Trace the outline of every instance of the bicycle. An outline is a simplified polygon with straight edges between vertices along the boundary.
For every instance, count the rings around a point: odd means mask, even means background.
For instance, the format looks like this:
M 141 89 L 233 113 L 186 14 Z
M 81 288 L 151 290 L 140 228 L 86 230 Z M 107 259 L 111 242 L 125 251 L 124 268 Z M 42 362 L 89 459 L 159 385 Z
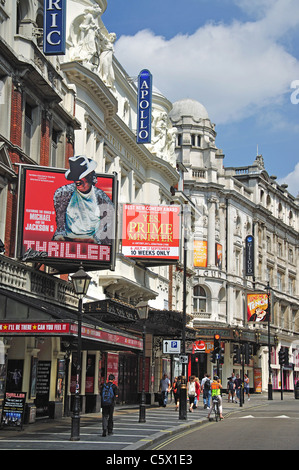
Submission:
M 214 409 L 215 419 L 217 423 L 219 419 L 220 420 L 219 402 L 219 400 L 218 396 L 214 396 L 212 399 L 212 405 Z

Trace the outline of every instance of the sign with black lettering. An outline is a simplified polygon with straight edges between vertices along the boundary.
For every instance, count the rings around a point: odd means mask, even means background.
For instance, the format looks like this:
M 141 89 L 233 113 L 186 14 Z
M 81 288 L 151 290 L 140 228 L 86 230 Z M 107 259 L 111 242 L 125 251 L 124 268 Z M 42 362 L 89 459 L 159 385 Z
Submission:
M 151 126 L 152 104 L 152 76 L 150 72 L 146 69 L 141 71 L 138 77 L 138 98 L 137 131 L 137 140 L 136 140 L 138 144 L 151 143 Z
M 246 244 L 245 248 L 246 252 L 245 267 L 245 275 L 248 276 L 254 276 L 254 236 L 250 235 L 246 237 Z
M 65 55 L 66 39 L 66 0 L 44 0 L 44 33 L 43 50 L 44 54 L 49 55 Z
M 2 421 L 2 425 L 7 426 L 13 426 L 17 427 L 19 426 L 22 428 L 24 420 L 25 405 L 26 397 L 26 392 L 6 392 L 3 404 Z

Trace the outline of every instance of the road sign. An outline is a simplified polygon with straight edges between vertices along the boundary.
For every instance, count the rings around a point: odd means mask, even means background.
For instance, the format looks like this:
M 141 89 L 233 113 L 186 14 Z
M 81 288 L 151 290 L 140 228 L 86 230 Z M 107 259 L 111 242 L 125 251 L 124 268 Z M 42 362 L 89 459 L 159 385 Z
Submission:
M 179 340 L 163 340 L 163 354 L 179 354 L 181 351 L 181 341 Z
M 179 358 L 179 362 L 182 364 L 188 364 L 188 356 L 186 355 L 180 355 Z

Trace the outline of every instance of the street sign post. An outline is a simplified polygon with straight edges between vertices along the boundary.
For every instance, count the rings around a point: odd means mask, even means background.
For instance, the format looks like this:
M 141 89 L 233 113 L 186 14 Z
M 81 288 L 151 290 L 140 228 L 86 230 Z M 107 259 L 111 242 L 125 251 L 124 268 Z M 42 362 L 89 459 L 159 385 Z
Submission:
M 181 341 L 179 340 L 163 340 L 163 354 L 180 354 L 181 350 Z
M 188 355 L 180 355 L 179 358 L 179 362 L 182 364 L 188 364 Z

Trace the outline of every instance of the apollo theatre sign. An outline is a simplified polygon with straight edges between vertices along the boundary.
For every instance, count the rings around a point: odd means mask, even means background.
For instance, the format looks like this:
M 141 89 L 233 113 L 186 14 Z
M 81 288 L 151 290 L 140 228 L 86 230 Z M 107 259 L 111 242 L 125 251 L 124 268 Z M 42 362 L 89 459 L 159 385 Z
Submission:
M 138 103 L 137 126 L 137 137 L 136 141 L 138 144 L 151 143 L 151 129 L 152 89 L 152 75 L 148 70 L 144 69 L 140 73 L 138 77 Z
M 65 54 L 66 40 L 66 0 L 44 0 L 44 37 L 43 50 L 44 54 L 49 55 L 61 55 Z

